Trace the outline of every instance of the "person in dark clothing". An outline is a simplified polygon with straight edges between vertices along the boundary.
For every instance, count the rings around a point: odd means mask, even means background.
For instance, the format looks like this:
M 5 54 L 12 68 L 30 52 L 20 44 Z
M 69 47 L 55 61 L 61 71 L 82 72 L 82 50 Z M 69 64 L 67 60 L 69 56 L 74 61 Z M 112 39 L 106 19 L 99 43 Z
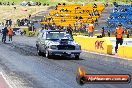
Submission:
M 66 12 L 68 12 L 67 8 L 65 11 Z
M 23 34 L 26 35 L 26 32 L 25 29 Z
M 77 15 L 76 17 L 75 15 L 75 19 L 78 19 Z
M 104 7 L 109 7 L 107 6 L 109 5 L 107 1 L 104 5 L 106 6 Z
M 16 10 L 16 7 L 14 7 L 14 10 Z
M 21 23 L 20 25 L 20 19 L 17 19 L 17 24 L 20 28 Z
M 29 20 L 31 18 L 31 14 L 29 14 Z
M 13 2 L 12 5 L 15 5 L 15 2 Z
M 24 19 L 22 19 L 20 23 L 20 26 L 24 26 Z
M 54 22 L 51 26 L 51 30 L 56 30 L 56 26 Z
M 99 27 L 98 20 L 97 18 L 95 21 L 95 26 L 97 26 L 98 25 Z
M 6 3 L 3 3 L 4 6 L 6 6 Z
M 2 32 L 2 42 L 5 43 L 6 41 L 6 36 L 8 32 L 7 27 L 5 27 Z
M 2 22 L 2 26 L 4 26 L 4 22 Z
M 108 37 L 110 37 L 110 30 L 108 30 L 107 33 L 108 33 Z
M 101 31 L 102 37 L 105 37 L 104 27 L 102 27 Z
M 67 32 L 70 34 L 71 34 L 72 37 L 72 28 L 70 24 L 69 25 L 67 28 Z
M 32 31 L 32 27 L 31 24 L 28 28 L 29 31 Z
M 67 4 L 63 3 L 64 6 Z
M 83 19 L 81 15 L 79 18 L 79 19 Z
M 9 26 L 12 26 L 12 20 L 10 18 L 9 22 Z
M 97 8 L 97 4 L 94 3 L 93 6 L 93 8 Z
M 125 35 L 126 33 L 127 38 L 129 38 L 129 31 L 127 30 L 125 30 Z
M 61 5 L 61 3 L 58 3 L 58 5 Z
M 117 2 L 113 2 L 113 4 L 116 8 L 117 7 L 119 6 Z
M 6 25 L 9 26 L 9 20 L 6 20 Z
M 46 6 L 46 3 L 44 3 L 43 6 Z
M 10 6 L 10 3 L 8 1 L 7 5 Z
M 2 2 L 0 2 L 0 5 L 2 5 Z
M 42 5 L 40 1 L 39 4 L 40 7 Z

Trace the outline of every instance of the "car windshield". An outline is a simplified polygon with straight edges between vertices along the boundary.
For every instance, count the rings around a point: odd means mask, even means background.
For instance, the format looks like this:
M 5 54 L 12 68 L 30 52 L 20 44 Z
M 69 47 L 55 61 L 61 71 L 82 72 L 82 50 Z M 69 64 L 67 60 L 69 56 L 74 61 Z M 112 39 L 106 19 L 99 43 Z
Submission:
M 47 32 L 46 37 L 46 39 L 53 40 L 59 40 L 64 39 L 73 40 L 73 39 L 69 33 L 63 32 Z

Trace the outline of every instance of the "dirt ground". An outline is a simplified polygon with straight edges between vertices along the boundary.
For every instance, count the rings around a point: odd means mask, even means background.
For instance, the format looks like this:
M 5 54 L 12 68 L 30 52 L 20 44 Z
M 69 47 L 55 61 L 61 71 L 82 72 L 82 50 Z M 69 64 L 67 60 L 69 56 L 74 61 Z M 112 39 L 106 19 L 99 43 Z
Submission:
M 16 5 L 16 6 L 0 6 L 0 22 L 5 22 L 6 19 L 12 19 L 14 24 L 15 24 L 15 23 L 17 19 L 28 18 L 29 14 L 33 14 L 32 15 L 42 11 L 46 11 L 48 7 L 49 6 L 22 6 Z M 14 7 L 15 7 L 17 8 L 15 9 Z

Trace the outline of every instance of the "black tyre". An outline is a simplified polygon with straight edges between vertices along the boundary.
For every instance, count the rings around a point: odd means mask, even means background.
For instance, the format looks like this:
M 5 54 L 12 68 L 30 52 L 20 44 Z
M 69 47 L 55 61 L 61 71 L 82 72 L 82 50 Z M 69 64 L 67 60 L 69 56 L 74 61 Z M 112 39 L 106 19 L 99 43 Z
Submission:
M 49 51 L 47 50 L 46 49 L 45 56 L 49 59 L 53 58 L 51 57 L 53 56 L 49 55 Z
M 77 56 L 76 54 L 75 59 L 79 60 L 80 59 L 78 54 Z
M 37 48 L 37 52 L 39 56 L 42 56 L 43 54 L 39 49 L 38 45 Z

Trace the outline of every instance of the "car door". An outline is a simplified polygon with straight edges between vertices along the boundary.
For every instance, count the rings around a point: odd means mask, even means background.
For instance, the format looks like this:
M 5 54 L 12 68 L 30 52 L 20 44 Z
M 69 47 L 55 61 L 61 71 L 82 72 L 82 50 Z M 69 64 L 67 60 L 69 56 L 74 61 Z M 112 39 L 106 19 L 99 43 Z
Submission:
M 42 36 L 43 33 L 39 33 L 38 36 L 36 43 L 37 46 L 40 46 L 40 43 Z
M 46 39 L 46 33 L 45 31 L 42 35 L 41 39 L 40 40 L 40 48 L 41 52 L 45 52 L 45 47 L 46 47 L 45 43 Z

